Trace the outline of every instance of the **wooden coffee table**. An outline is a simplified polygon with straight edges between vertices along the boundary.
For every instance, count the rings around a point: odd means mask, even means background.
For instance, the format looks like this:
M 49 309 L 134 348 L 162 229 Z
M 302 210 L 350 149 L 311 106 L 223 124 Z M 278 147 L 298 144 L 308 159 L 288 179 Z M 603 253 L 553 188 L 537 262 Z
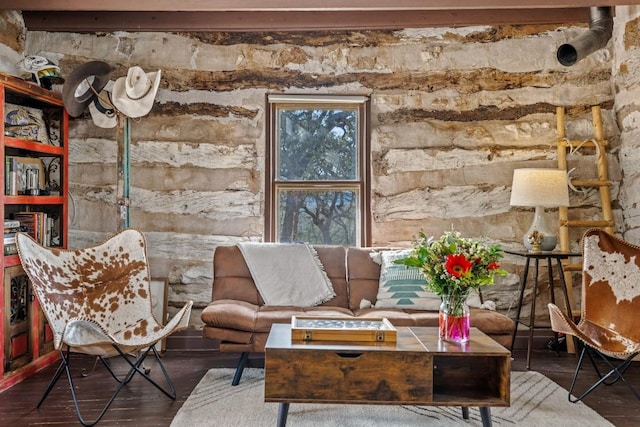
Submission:
M 492 426 L 490 406 L 502 407 L 510 405 L 510 352 L 476 328 L 472 328 L 470 340 L 465 345 L 439 341 L 437 328 L 415 327 L 398 327 L 396 343 L 314 341 L 291 341 L 291 324 L 273 324 L 265 349 L 265 402 L 280 402 L 276 426 L 285 427 L 290 403 L 376 404 L 387 405 L 461 406 L 466 417 L 468 407 L 480 407 L 483 426 Z

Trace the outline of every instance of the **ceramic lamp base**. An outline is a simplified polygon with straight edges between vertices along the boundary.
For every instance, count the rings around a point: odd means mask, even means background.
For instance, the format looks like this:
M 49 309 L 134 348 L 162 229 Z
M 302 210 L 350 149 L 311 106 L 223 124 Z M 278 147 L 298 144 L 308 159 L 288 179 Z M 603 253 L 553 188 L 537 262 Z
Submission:
M 535 209 L 534 219 L 529 229 L 523 237 L 523 243 L 526 249 L 531 250 L 533 249 L 532 240 L 531 236 L 534 236 L 535 231 L 542 235 L 539 251 L 550 251 L 554 250 L 557 244 L 557 237 L 548 224 L 544 215 L 544 208 L 539 206 Z

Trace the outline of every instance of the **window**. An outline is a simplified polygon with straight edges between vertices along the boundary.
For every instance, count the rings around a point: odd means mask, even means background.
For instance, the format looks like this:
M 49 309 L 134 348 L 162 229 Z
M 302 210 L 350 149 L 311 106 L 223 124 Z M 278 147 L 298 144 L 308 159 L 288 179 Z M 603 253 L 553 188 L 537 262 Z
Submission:
M 361 96 L 326 96 L 268 95 L 269 126 L 266 158 L 265 215 L 265 240 L 275 242 L 306 242 L 314 244 L 353 246 L 368 245 L 370 239 L 369 155 L 367 130 L 368 112 L 368 98 Z

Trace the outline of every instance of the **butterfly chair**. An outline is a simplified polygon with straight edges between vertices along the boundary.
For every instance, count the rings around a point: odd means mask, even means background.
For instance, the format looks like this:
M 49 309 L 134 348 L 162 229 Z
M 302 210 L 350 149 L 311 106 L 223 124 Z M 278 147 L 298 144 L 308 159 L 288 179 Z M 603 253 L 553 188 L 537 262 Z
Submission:
M 640 395 L 633 385 L 624 378 L 624 374 L 640 351 L 640 274 L 640 247 L 632 244 L 598 229 L 590 229 L 582 236 L 583 258 L 581 304 L 581 316 L 578 325 L 554 304 L 549 304 L 552 329 L 557 332 L 575 336 L 583 345 L 571 385 L 568 398 L 573 403 L 581 400 L 602 384 L 611 385 L 619 380 L 623 381 L 639 400 Z M 586 355 L 597 373 L 599 379 L 577 398 L 572 397 L 577 378 Z M 602 361 L 608 372 L 602 373 L 595 361 Z
M 61 362 L 37 406 L 40 407 L 62 374 L 66 373 L 77 416 L 83 426 L 92 426 L 101 419 L 120 391 L 138 373 L 171 399 L 176 399 L 175 389 L 154 345 L 172 333 L 187 327 L 192 304 L 191 300 L 163 327 L 152 314 L 149 271 L 144 236 L 138 230 L 128 229 L 117 234 L 103 244 L 85 249 L 69 250 L 42 247 L 26 234 L 17 233 L 17 246 L 22 264 L 53 332 L 55 349 L 60 350 Z M 70 356 L 73 352 L 97 356 L 118 384 L 95 421 L 88 422 L 82 417 L 70 368 Z M 166 386 L 160 385 L 150 377 L 143 364 L 148 354 L 153 354 L 166 380 Z M 128 372 L 123 377 L 115 374 L 107 357 L 119 356 L 126 361 Z

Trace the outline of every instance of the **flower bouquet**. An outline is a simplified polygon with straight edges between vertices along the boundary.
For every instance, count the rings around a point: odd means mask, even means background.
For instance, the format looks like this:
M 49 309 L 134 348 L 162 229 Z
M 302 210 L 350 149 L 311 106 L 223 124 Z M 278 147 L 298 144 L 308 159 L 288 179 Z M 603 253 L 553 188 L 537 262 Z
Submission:
M 409 256 L 396 260 L 395 263 L 418 268 L 425 277 L 427 282 L 426 287 L 441 297 L 442 301 L 439 318 L 440 338 L 464 343 L 469 337 L 469 309 L 466 301 L 471 289 L 477 289 L 482 286 L 493 284 L 496 275 L 502 276 L 506 275 L 506 271 L 501 269 L 498 262 L 504 256 L 500 245 L 487 245 L 479 241 L 461 237 L 460 233 L 453 231 L 447 231 L 437 240 L 421 232 L 418 239 L 414 242 L 412 251 Z

